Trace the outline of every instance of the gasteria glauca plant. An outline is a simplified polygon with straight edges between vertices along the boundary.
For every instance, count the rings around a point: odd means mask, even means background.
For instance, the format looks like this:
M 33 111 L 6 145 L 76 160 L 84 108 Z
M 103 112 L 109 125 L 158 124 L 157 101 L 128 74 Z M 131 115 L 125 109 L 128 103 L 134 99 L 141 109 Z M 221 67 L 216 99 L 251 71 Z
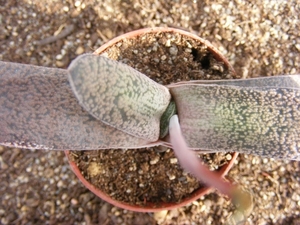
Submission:
M 183 82 L 162 86 L 136 70 L 122 63 L 100 56 L 86 54 L 75 59 L 67 70 L 48 68 L 4 62 L 0 62 L 0 145 L 36 149 L 63 150 L 67 149 L 76 150 L 119 148 L 137 148 L 161 145 L 173 148 L 182 167 L 207 184 L 232 198 L 238 209 L 228 223 L 237 223 L 251 212 L 252 200 L 249 193 L 221 179 L 203 165 L 191 150 L 200 150 L 206 152 L 233 151 L 267 157 L 295 160 L 300 160 L 300 86 L 300 75 L 291 75 L 243 80 L 213 81 L 195 81 Z

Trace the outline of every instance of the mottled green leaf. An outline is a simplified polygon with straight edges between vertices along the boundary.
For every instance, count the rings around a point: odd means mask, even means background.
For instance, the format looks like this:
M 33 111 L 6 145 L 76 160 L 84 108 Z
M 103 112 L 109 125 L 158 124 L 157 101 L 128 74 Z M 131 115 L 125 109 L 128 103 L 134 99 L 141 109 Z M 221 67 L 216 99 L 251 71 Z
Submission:
M 152 141 L 158 141 L 160 130 L 160 119 L 163 113 L 166 109 L 170 101 L 170 94 L 167 88 L 155 82 L 143 74 L 124 64 L 104 57 L 88 54 L 76 58 L 71 64 L 68 70 L 70 74 L 69 79 L 73 90 L 81 105 L 92 115 L 96 118 L 107 124 L 132 135 Z
M 180 122 L 184 136 L 190 148 L 214 151 L 234 151 L 276 158 L 294 159 L 300 160 L 300 88 L 270 88 L 266 87 L 252 88 L 221 85 L 185 84 L 176 86 L 169 88 L 176 103 Z

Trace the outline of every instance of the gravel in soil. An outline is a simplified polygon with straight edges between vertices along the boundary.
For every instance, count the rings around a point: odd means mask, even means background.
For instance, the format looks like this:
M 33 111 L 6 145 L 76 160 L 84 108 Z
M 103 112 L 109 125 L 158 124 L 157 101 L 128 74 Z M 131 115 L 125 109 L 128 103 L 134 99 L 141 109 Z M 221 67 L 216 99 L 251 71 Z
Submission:
M 124 63 L 143 73 L 160 84 L 166 85 L 172 83 L 181 81 L 198 80 L 216 80 L 233 78 L 234 75 L 224 66 L 223 62 L 219 62 L 207 48 L 205 45 L 189 37 L 179 34 L 171 32 L 160 32 L 155 34 L 151 33 L 141 35 L 136 38 L 124 39 L 102 53 L 113 59 Z
M 116 36 L 142 27 L 165 26 L 178 27 L 194 33 L 211 42 L 228 58 L 240 77 L 245 78 L 300 73 L 300 4 L 299 0 L 281 1 L 260 0 L 246 1 L 226 1 L 222 0 L 208 1 L 186 0 L 162 1 L 138 0 L 120 1 L 64 0 L 60 1 L 30 0 L 10 1 L 0 0 L 0 60 L 44 66 L 66 68 L 77 55 L 92 52 L 104 43 Z M 211 193 L 187 206 L 173 210 L 154 213 L 136 213 L 120 209 L 102 201 L 84 188 L 70 170 L 62 152 L 21 150 L 0 147 L 0 224 L 7 224 L 161 224 L 165 225 L 172 224 L 222 224 L 232 211 L 230 201 L 216 193 Z M 236 163 L 227 178 L 241 184 L 253 193 L 255 204 L 254 210 L 245 223 L 247 225 L 300 224 L 300 162 L 267 159 L 249 155 L 240 155 Z M 56 35 L 73 23 L 74 28 L 68 36 L 58 39 Z M 56 36 L 54 42 L 43 45 L 36 45 L 50 36 Z

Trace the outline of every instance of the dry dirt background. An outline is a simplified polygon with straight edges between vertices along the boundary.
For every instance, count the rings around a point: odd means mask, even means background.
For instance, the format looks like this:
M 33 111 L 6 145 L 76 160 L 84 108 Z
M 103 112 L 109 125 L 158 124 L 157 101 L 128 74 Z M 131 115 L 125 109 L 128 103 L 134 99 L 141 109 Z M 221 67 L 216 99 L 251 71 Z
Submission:
M 150 0 L 109 0 L 105 1 L 55 0 L 50 1 L 42 0 L 0 0 L 0 60 L 45 66 L 66 68 L 72 59 L 85 52 L 91 52 L 112 38 L 129 31 L 144 27 L 163 26 L 178 27 L 192 32 L 212 42 L 230 61 L 240 76 L 245 78 L 263 75 L 295 74 L 300 73 L 300 0 L 254 0 L 250 2 L 241 0 L 230 1 L 220 0 L 211 1 L 189 0 L 170 0 L 166 1 Z M 156 213 L 135 213 L 117 208 L 97 198 L 85 188 L 72 173 L 62 152 L 35 151 L 4 148 L 0 146 L 0 224 L 140 224 L 222 224 L 231 211 L 230 202 L 215 192 L 187 206 L 175 210 Z M 255 203 L 255 209 L 245 224 L 300 224 L 300 193 L 299 162 L 279 161 L 244 155 L 240 155 L 236 164 L 228 176 L 229 179 L 237 181 L 253 192 Z M 60 34 L 54 38 L 54 42 L 47 44 L 47 37 L 57 35 L 61 30 L 69 35 L 59 39 Z

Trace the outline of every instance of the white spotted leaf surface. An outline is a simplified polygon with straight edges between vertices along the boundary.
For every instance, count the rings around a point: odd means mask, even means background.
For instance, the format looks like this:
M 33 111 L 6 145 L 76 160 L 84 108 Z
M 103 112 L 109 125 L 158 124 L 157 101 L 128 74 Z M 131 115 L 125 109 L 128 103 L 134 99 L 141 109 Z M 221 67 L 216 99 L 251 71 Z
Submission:
M 152 80 L 134 69 L 122 63 L 100 56 L 90 54 L 86 54 L 76 58 L 68 68 L 70 84 L 80 104 L 92 115 L 106 124 L 137 137 L 145 139 L 152 142 L 159 140 L 160 124 L 160 119 L 163 113 L 166 109 L 170 101 L 171 97 L 168 89 Z
M 14 147 L 35 149 L 72 150 L 86 150 L 116 148 L 135 148 L 154 145 L 147 140 L 136 137 L 107 125 L 96 119 L 83 109 L 79 104 L 71 89 L 68 79 L 68 74 L 66 70 L 51 68 L 40 67 L 22 64 L 5 62 L 0 62 L 0 145 Z
M 249 88 L 240 86 L 224 85 L 182 84 L 169 88 L 176 103 L 182 131 L 189 147 L 216 152 L 217 151 L 236 151 L 242 153 L 259 155 L 271 158 L 276 158 L 300 160 L 300 89 L 295 86 L 290 88 L 286 87 L 282 88 L 278 87 L 253 87 Z

